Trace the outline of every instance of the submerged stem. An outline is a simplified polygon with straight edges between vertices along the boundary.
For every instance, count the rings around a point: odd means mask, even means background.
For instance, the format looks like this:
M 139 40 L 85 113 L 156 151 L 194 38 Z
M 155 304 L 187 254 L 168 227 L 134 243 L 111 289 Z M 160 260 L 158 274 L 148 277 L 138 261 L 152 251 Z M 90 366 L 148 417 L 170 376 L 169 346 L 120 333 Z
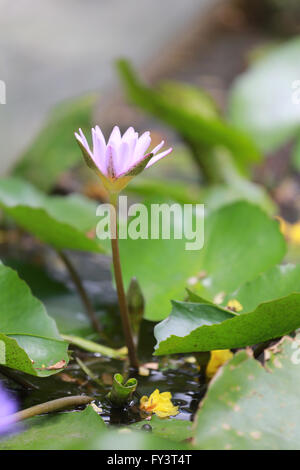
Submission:
M 118 298 L 121 317 L 125 339 L 129 357 L 130 365 L 136 369 L 138 369 L 138 361 L 129 316 L 126 296 L 124 288 L 121 266 L 120 259 L 118 239 L 117 209 L 118 197 L 111 196 L 110 224 L 111 230 L 111 240 L 113 264 Z
M 66 254 L 61 251 L 58 251 L 59 256 L 65 265 L 76 287 L 78 293 L 80 297 L 86 312 L 95 331 L 97 331 L 101 337 L 102 335 L 102 330 L 97 318 L 94 310 L 90 300 L 88 296 L 81 280 L 78 274 L 70 260 Z
M 71 396 L 49 401 L 38 405 L 33 406 L 24 410 L 22 410 L 10 416 L 12 421 L 19 421 L 36 416 L 42 414 L 49 413 L 60 409 L 64 409 L 69 407 L 87 404 L 93 401 L 93 397 L 83 396 Z
M 100 378 L 96 377 L 96 375 L 87 367 L 85 363 L 83 363 L 77 356 L 76 361 L 81 369 L 82 369 L 87 376 L 88 376 L 103 389 L 105 390 L 105 386 L 103 382 L 102 382 Z

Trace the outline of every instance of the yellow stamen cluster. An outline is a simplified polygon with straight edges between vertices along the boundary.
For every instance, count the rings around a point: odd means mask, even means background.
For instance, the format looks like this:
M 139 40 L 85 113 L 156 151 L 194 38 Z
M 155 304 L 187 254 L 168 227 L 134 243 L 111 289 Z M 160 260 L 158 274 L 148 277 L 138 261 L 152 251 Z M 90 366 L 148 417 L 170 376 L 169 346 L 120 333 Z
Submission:
M 164 418 L 177 415 L 179 413 L 178 406 L 174 406 L 171 400 L 172 396 L 170 392 L 166 392 L 160 393 L 158 389 L 157 389 L 150 395 L 149 399 L 147 396 L 143 396 L 140 401 L 140 409 L 145 412 L 149 414 L 154 413 L 160 418 Z
M 228 309 L 233 311 L 234 312 L 239 312 L 243 310 L 243 307 L 239 301 L 235 299 L 231 299 L 233 300 L 229 300 L 226 306 Z

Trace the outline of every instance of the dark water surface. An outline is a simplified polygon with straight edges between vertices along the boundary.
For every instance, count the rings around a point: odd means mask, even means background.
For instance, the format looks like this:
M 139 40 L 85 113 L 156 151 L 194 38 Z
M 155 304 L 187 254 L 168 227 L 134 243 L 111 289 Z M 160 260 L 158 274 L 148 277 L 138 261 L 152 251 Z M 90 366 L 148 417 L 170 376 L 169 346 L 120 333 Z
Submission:
M 19 404 L 19 409 L 24 409 L 51 400 L 67 396 L 84 394 L 95 397 L 95 402 L 103 411 L 100 416 L 109 424 L 129 424 L 142 419 L 137 406 L 142 395 L 149 396 L 157 387 L 160 392 L 171 391 L 173 403 L 179 406 L 179 413 L 175 419 L 191 420 L 206 389 L 205 381 L 200 376 L 197 365 L 186 360 L 185 356 L 153 357 L 155 342 L 153 331 L 155 323 L 143 320 L 140 329 L 138 351 L 140 363 L 158 363 L 158 370 L 149 369 L 149 376 L 144 376 L 129 370 L 126 361 L 112 359 L 95 354 L 85 352 L 70 345 L 73 358 L 66 369 L 62 372 L 47 378 L 40 378 L 23 374 L 9 369 L 2 369 L 2 373 L 15 375 L 17 381 L 28 383 L 28 387 L 19 384 L 0 373 L 0 378 L 16 397 Z M 55 319 L 60 330 L 65 333 L 81 335 L 96 340 L 82 309 L 81 303 L 69 282 L 68 275 L 60 266 L 56 266 L 55 254 L 47 252 L 42 254 L 43 261 L 36 264 L 35 247 L 33 252 L 24 257 L 24 253 L 17 253 L 17 258 L 12 258 L 8 250 L 2 256 L 4 263 L 13 267 L 30 286 L 34 295 L 44 302 L 48 312 Z M 88 254 L 70 254 L 75 265 L 80 266 L 80 274 L 104 329 L 105 342 L 109 347 L 118 348 L 124 346 L 121 328 L 116 295 L 112 286 L 108 259 Z M 131 404 L 124 409 L 114 409 L 105 397 L 111 387 L 112 376 L 118 372 L 127 378 L 134 377 L 138 380 L 138 386 Z M 85 374 L 74 359 L 78 358 L 105 384 L 103 389 Z M 69 325 L 80 330 L 69 331 L 64 329 Z M 76 316 L 79 312 L 83 320 L 77 324 Z

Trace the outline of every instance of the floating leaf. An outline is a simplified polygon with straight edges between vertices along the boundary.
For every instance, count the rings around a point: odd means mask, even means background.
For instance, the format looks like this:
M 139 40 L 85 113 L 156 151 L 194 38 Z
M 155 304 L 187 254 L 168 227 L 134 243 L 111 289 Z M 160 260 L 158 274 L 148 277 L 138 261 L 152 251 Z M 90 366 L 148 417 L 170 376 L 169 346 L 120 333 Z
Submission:
M 300 327 L 300 293 L 289 295 L 279 299 L 262 303 L 253 311 L 238 315 L 210 304 L 203 304 L 179 302 L 173 302 L 173 309 L 170 316 L 154 328 L 157 343 L 155 354 L 159 355 L 177 353 L 185 353 L 223 349 L 239 348 L 252 345 L 285 335 Z
M 238 352 L 230 362 L 221 369 L 210 385 L 207 393 L 196 416 L 194 444 L 198 449 L 231 449 L 238 450 L 243 449 L 252 450 L 299 449 L 300 420 L 299 401 L 300 372 L 299 363 L 299 336 L 294 341 L 288 337 L 276 347 L 277 352 L 270 351 L 270 359 L 265 363 L 265 368 L 245 351 Z
M 128 284 L 132 276 L 136 277 L 143 291 L 146 302 L 146 308 L 145 317 L 150 320 L 160 320 L 166 317 L 168 312 L 170 299 L 175 298 L 183 299 L 185 295 L 185 289 L 186 282 L 189 278 L 198 276 L 201 271 L 206 271 L 206 276 L 196 290 L 201 296 L 211 300 L 220 292 L 230 293 L 247 281 L 253 279 L 261 272 L 280 262 L 285 252 L 285 243 L 276 220 L 272 220 L 259 208 L 246 202 L 237 202 L 206 215 L 204 226 L 204 245 L 202 249 L 192 251 L 186 250 L 186 240 L 162 239 L 156 240 L 152 239 L 120 240 L 120 248 L 124 277 Z
M 192 429 L 193 423 L 189 421 L 174 419 L 162 419 L 154 415 L 153 415 L 150 420 L 143 420 L 133 424 L 129 427 L 132 429 L 138 430 L 146 432 L 145 427 L 151 427 L 151 432 L 156 436 L 169 439 L 173 441 L 180 442 L 186 441 L 192 438 L 193 433 Z
M 260 303 L 281 298 L 293 293 L 300 293 L 300 265 L 287 264 L 280 266 L 275 266 L 264 273 L 260 274 L 257 278 L 252 281 L 246 283 L 237 290 L 224 299 L 223 305 L 226 305 L 227 301 L 231 299 L 237 299 L 241 304 L 243 308 L 242 313 L 248 312 L 255 309 Z
M 55 417 L 43 416 L 25 420 L 25 426 L 30 427 L 22 433 L 7 439 L 0 442 L 0 450 L 21 450 L 26 449 L 30 450 L 47 449 L 67 449 L 71 448 L 84 449 L 86 444 L 105 429 L 105 424 L 101 417 L 95 412 L 90 405 L 85 410 L 80 412 L 64 413 L 59 417 Z
M 186 450 L 191 449 L 186 444 L 182 443 L 173 442 L 158 436 L 153 436 L 149 433 L 138 431 L 134 431 L 129 428 L 122 429 L 115 431 L 107 429 L 102 419 L 94 410 L 92 406 L 88 406 L 84 411 L 80 411 L 69 413 L 53 417 L 43 416 L 25 421 L 30 427 L 22 433 L 7 439 L 0 442 L 0 450 L 114 450 L 179 450 L 181 449 Z M 112 453 L 111 459 L 119 457 Z M 115 463 L 112 459 L 111 463 Z
M 67 342 L 63 341 L 59 334 L 54 320 L 48 316 L 42 303 L 32 295 L 30 290 L 24 281 L 20 279 L 15 271 L 1 264 L 0 265 L 0 342 L 2 345 L 1 363 L 8 367 L 20 370 L 32 375 L 47 376 L 55 373 L 66 365 L 69 359 L 67 351 L 68 347 Z
M 77 195 L 65 197 L 53 196 L 46 196 L 30 184 L 16 178 L 0 179 L 0 207 L 4 210 L 6 214 L 12 217 L 16 223 L 42 241 L 51 245 L 58 250 L 65 249 L 69 249 L 98 252 L 103 250 L 98 241 L 87 237 L 86 232 L 96 226 L 96 204 L 82 196 Z
M 199 250 L 186 250 L 185 247 L 189 240 L 184 237 L 181 239 L 174 239 L 173 235 L 174 225 L 171 215 L 170 220 L 170 238 L 161 239 L 155 239 L 151 238 L 151 232 L 148 239 L 136 239 L 128 238 L 119 240 L 123 274 L 128 286 L 132 277 L 136 277 L 145 298 L 145 318 L 151 320 L 158 320 L 164 318 L 167 314 L 169 307 L 169 302 L 172 297 L 180 297 L 185 295 L 185 285 L 186 279 L 198 272 L 199 262 Z M 204 225 L 201 218 L 197 216 L 198 226 Z M 147 204 L 149 219 L 149 229 L 150 227 L 150 204 Z M 183 207 L 177 204 L 176 207 L 181 211 Z M 199 230 L 200 245 L 201 243 L 201 230 Z M 130 229 L 130 222 L 128 226 Z
M 49 315 L 54 319 L 61 334 L 68 335 L 85 349 L 95 352 L 110 353 L 114 354 L 113 351 L 118 355 L 122 356 L 122 350 L 102 349 L 102 346 L 97 343 L 83 341 L 86 339 L 98 339 L 98 336 L 93 329 L 90 321 L 85 312 L 80 298 L 76 291 L 70 289 L 64 284 L 53 279 L 42 267 L 9 258 L 5 258 L 4 263 L 17 271 L 19 275 L 29 286 L 34 295 L 43 303 Z M 119 319 L 119 312 L 108 308 L 101 295 L 92 295 L 91 298 L 97 317 L 104 330 L 104 334 L 109 340 L 110 344 L 122 345 L 122 329 Z M 81 264 L 81 276 L 84 281 L 89 278 Z M 97 259 L 95 262 L 95 270 L 97 270 Z
M 206 274 L 197 292 L 201 296 L 211 300 L 220 292 L 229 293 L 233 291 L 244 283 L 253 279 L 258 275 L 282 260 L 286 250 L 285 241 L 279 229 L 279 225 L 276 220 L 272 220 L 258 207 L 245 202 L 236 202 L 210 214 L 205 220 L 205 239 L 204 246 L 199 255 L 199 270 L 204 270 Z

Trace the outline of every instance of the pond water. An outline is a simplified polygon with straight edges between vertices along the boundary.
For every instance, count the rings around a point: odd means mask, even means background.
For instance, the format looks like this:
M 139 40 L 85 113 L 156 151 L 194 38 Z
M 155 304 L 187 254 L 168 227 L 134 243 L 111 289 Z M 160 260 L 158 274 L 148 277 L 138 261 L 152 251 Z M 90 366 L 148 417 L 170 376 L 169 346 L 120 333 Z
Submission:
M 95 403 L 103 410 L 101 415 L 105 422 L 113 425 L 134 423 L 142 419 L 137 406 L 142 395 L 149 396 L 157 387 L 160 392 L 171 391 L 173 403 L 179 406 L 179 413 L 175 419 L 191 421 L 206 390 L 205 379 L 201 376 L 197 364 L 185 356 L 153 357 L 155 339 L 153 334 L 154 322 L 143 320 L 140 327 L 138 353 L 141 365 L 147 363 L 153 364 L 148 370 L 149 376 L 141 375 L 134 371 L 129 371 L 127 362 L 101 356 L 97 354 L 85 352 L 71 345 L 69 349 L 73 356 L 67 368 L 62 372 L 47 378 L 40 378 L 2 368 L 3 373 L 14 376 L 14 381 L 0 373 L 0 378 L 16 397 L 19 404 L 19 409 L 24 409 L 51 400 L 67 396 L 84 394 L 95 398 Z M 81 304 L 74 291 L 70 290 L 68 275 L 56 262 L 52 252 L 46 248 L 42 256 L 41 249 L 33 243 L 29 249 L 17 253 L 17 261 L 14 245 L 2 246 L 4 252 L 1 258 L 5 264 L 17 269 L 18 273 L 30 286 L 34 294 L 44 301 L 49 314 L 55 318 L 59 327 L 73 326 L 77 329 L 76 318 L 76 311 L 80 309 L 83 323 L 78 323 L 82 331 L 88 333 L 88 337 L 96 340 L 97 336 L 93 334 L 82 310 Z M 111 282 L 111 275 L 104 257 L 88 254 L 74 254 L 71 261 L 81 265 L 80 273 L 83 280 L 104 328 L 104 337 L 110 339 L 106 342 L 109 347 L 118 348 L 124 346 L 120 324 L 117 301 Z M 110 391 L 113 375 L 120 372 L 126 378 L 135 377 L 139 383 L 131 403 L 124 410 L 114 408 L 106 398 L 106 394 Z M 102 388 L 85 374 L 76 361 L 77 356 L 105 386 Z M 102 296 L 95 292 L 97 283 Z M 25 382 L 24 386 L 17 384 L 15 380 Z
M 131 403 L 123 409 L 115 408 L 105 397 L 111 388 L 110 384 L 114 373 L 124 371 L 124 361 L 113 360 L 77 350 L 73 353 L 82 360 L 97 377 L 105 383 L 104 390 L 84 373 L 75 361 L 71 361 L 67 369 L 63 372 L 48 378 L 38 378 L 16 373 L 17 377 L 25 378 L 32 387 L 27 389 L 16 384 L 0 374 L 7 388 L 11 390 L 18 400 L 20 410 L 37 404 L 67 396 L 85 394 L 95 398 L 95 404 L 102 409 L 101 416 L 106 423 L 113 425 L 128 424 L 139 421 L 143 418 L 140 414 L 138 407 L 140 398 L 144 395 L 149 396 L 157 387 L 161 392 L 169 390 L 172 394 L 172 400 L 174 404 L 179 406 L 179 413 L 175 419 L 186 420 L 192 420 L 206 389 L 206 384 L 201 378 L 196 364 L 186 362 L 184 358 L 172 359 L 172 361 L 165 365 L 161 363 L 161 370 L 149 370 L 149 376 L 142 376 L 136 373 L 131 373 L 129 377 L 135 377 L 138 381 L 138 386 Z

